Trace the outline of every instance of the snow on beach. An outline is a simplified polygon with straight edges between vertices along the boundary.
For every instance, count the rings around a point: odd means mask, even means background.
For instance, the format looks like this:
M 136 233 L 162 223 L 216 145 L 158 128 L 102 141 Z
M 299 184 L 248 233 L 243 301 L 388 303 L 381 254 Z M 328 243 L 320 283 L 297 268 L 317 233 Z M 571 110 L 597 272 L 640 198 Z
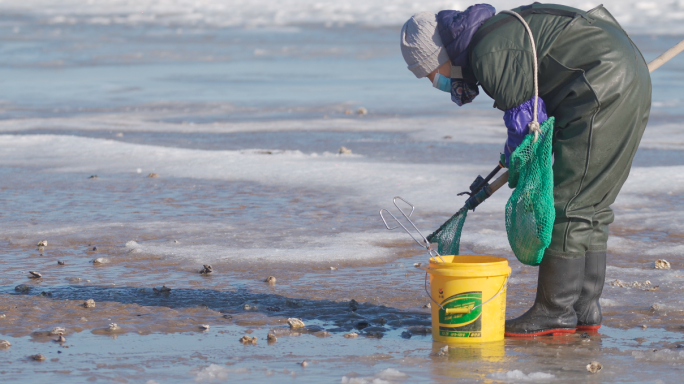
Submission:
M 183 27 L 279 27 L 306 24 L 314 24 L 326 26 L 338 26 L 348 24 L 359 24 L 365 26 L 401 26 L 411 14 L 423 11 L 438 11 L 444 9 L 463 9 L 471 4 L 463 1 L 435 0 L 418 1 L 412 0 L 380 0 L 376 1 L 350 0 L 339 1 L 289 0 L 276 2 L 265 0 L 207 0 L 203 1 L 187 0 L 104 0 L 94 1 L 64 0 L 59 2 L 40 0 L 4 0 L 0 5 L 0 10 L 7 12 L 29 12 L 39 17 L 46 23 L 54 25 L 64 25 L 80 23 L 98 25 L 156 24 Z M 588 1 L 572 1 L 563 3 L 585 10 L 604 4 L 628 31 L 634 33 L 661 33 L 668 34 L 684 32 L 684 3 L 680 1 L 665 0 L 657 1 L 633 0 L 627 1 L 607 0 L 602 2 Z M 527 3 L 510 0 L 498 1 L 491 2 L 498 10 L 513 8 Z
M 474 175 L 488 173 L 490 166 L 470 164 L 415 164 L 377 160 L 367 156 L 326 153 L 306 153 L 298 150 L 252 149 L 229 151 L 211 151 L 126 143 L 116 140 L 60 135 L 0 135 L 0 160 L 5 166 L 39 168 L 42 172 L 88 174 L 132 174 L 139 169 L 160 174 L 167 178 L 179 178 L 257 183 L 273 187 L 310 188 L 326 192 L 333 208 L 351 205 L 366 207 L 370 219 L 379 208 L 390 207 L 392 197 L 399 195 L 417 206 L 416 218 L 426 232 L 439 223 L 441 216 L 457 209 L 462 198 L 444 201 L 445 191 L 460 191 L 471 182 Z M 678 196 L 684 191 L 684 166 L 635 167 L 615 205 L 618 219 L 617 227 L 629 229 L 610 238 L 611 248 L 617 251 L 636 251 L 656 257 L 677 255 L 681 246 L 675 243 L 654 248 L 651 240 L 637 235 L 642 231 L 679 232 L 683 225 L 675 219 L 683 214 Z M 415 139 L 426 142 L 439 141 L 442 134 L 449 132 L 459 141 L 489 144 L 500 142 L 502 131 L 492 124 L 480 124 L 480 119 L 474 118 L 472 125 L 482 125 L 484 135 L 467 135 L 452 127 L 437 129 L 438 123 L 407 121 L 361 121 L 357 123 L 326 121 L 290 122 L 194 127 L 198 132 L 203 130 L 232 132 L 260 127 L 266 131 L 308 127 L 315 129 L 333 127 L 351 130 L 405 130 Z M 312 228 L 314 235 L 279 241 L 276 246 L 282 249 L 281 260 L 314 259 L 321 250 L 342 259 L 365 257 L 378 260 L 392 251 L 372 245 L 384 238 L 397 238 L 400 234 L 382 231 L 382 224 L 377 222 L 377 231 L 362 234 L 320 233 Z M 500 253 L 509 251 L 503 230 L 501 211 L 510 192 L 505 188 L 492 197 L 473 214 L 479 225 L 464 232 L 464 241 L 471 249 Z M 15 122 L 16 128 L 40 126 L 49 130 L 50 125 L 40 122 Z M 172 250 L 159 247 L 153 252 L 178 257 L 184 254 L 180 249 Z M 94 124 L 76 119 L 75 124 L 90 125 L 89 129 L 109 129 L 108 123 Z M 150 130 L 178 129 L 178 125 L 149 124 Z M 223 250 L 215 257 L 238 257 L 239 250 Z M 649 135 L 658 136 L 660 127 L 649 127 Z M 203 253 L 200 245 L 184 253 L 189 254 Z M 64 128 L 66 121 L 53 122 L 56 127 Z M 362 252 L 352 243 L 366 248 L 368 252 Z M 231 218 L 227 216 L 225 224 L 230 225 Z M 0 128 L 12 125 L 6 122 Z M 325 240 L 316 240 L 323 234 Z

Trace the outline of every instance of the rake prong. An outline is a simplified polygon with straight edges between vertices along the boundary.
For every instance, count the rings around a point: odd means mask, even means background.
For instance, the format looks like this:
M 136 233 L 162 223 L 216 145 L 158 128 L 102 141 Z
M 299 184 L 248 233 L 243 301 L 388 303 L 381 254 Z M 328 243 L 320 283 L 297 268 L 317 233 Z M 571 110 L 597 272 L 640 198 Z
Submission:
M 397 196 L 392 200 L 395 206 L 401 213 L 404 217 L 411 225 L 420 236 L 424 243 L 420 245 L 430 251 L 430 244 L 426 237 L 422 233 L 413 222 L 410 217 L 415 209 L 414 205 L 413 205 L 401 197 Z M 411 211 L 408 215 L 397 205 L 397 200 L 401 200 L 406 204 L 411 207 Z M 414 239 L 414 240 L 420 244 L 420 243 L 407 229 L 407 231 Z
M 408 223 L 410 223 L 417 234 L 420 235 L 421 240 L 415 236 L 396 216 L 386 209 L 381 209 L 379 213 L 385 225 L 388 230 L 393 230 L 400 227 L 420 246 L 426 249 L 433 259 L 435 255 L 444 262 L 438 252 L 431 248 L 431 246 L 428 240 L 410 219 L 411 216 L 415 209 L 413 205 L 399 196 L 397 196 L 392 200 L 395 206 Z M 388 214 L 396 221 L 399 226 L 391 227 L 384 216 L 383 212 Z M 412 208 L 408 216 L 405 211 L 397 204 L 397 200 L 400 200 Z
M 391 216 L 392 216 L 393 219 L 399 223 L 398 219 L 390 212 L 388 210 L 384 209 L 380 209 L 379 213 L 385 225 L 388 230 L 393 230 L 399 228 L 399 226 L 396 226 L 392 228 L 391 229 L 387 221 L 383 215 L 383 211 L 384 211 Z
M 416 207 L 401 197 L 400 196 L 396 196 L 395 198 L 394 196 L 393 202 L 395 206 L 402 214 L 406 219 L 410 218 Z M 407 216 L 405 213 L 397 204 L 397 199 L 398 199 L 402 201 L 406 204 L 411 207 L 411 211 Z

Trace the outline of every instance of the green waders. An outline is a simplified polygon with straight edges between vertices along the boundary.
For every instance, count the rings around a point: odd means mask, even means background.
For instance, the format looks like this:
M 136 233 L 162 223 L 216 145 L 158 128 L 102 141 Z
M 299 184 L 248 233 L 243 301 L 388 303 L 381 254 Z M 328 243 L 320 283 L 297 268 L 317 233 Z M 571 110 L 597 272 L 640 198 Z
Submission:
M 548 115 L 556 117 L 554 144 L 554 194 L 556 217 L 551 244 L 546 253 L 563 257 L 582 257 L 588 251 L 607 251 L 608 225 L 613 222 L 614 216 L 610 208 L 627 178 L 637 149 L 648 120 L 651 101 L 651 83 L 647 66 L 639 51 L 615 20 L 601 7 L 587 14 L 595 20 L 577 19 L 575 25 L 559 37 L 549 55 L 549 67 L 576 77 L 575 81 L 546 98 Z M 588 55 L 584 47 L 588 45 L 594 48 Z M 572 33 L 576 28 L 582 33 Z
M 506 336 L 533 336 L 546 334 L 575 332 L 575 328 L 598 329 L 601 321 L 599 299 L 605 278 L 605 258 L 609 226 L 615 218 L 610 207 L 627 178 L 649 116 L 651 95 L 650 75 L 645 61 L 637 48 L 607 10 L 601 6 L 587 12 L 564 6 L 535 4 L 514 10 L 524 16 L 535 38 L 539 63 L 539 94 L 546 104 L 548 115 L 555 117 L 553 149 L 554 153 L 554 199 L 556 214 L 551 242 L 540 265 L 537 295 L 533 307 L 519 318 L 506 321 Z M 471 42 L 470 60 L 473 72 L 483 88 L 495 101 L 495 107 L 506 110 L 521 104 L 532 97 L 532 60 L 531 49 L 523 25 L 511 16 L 497 14 L 480 28 Z M 507 23 L 506 17 L 516 21 Z

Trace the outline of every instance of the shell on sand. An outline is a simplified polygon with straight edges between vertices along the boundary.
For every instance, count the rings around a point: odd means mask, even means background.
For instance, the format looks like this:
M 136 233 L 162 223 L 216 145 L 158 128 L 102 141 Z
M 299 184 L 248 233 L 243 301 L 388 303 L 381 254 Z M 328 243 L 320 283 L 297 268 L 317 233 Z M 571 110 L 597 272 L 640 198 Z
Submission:
M 156 178 L 160 176 L 156 173 L 149 173 L 147 177 L 150 178 Z
M 658 259 L 655 263 L 655 269 L 658 269 L 667 270 L 671 269 L 671 265 L 670 264 L 667 260 L 663 259 Z
M 251 344 L 252 345 L 256 345 L 257 343 L 257 337 L 243 336 L 239 341 L 244 344 L 247 345 Z
M 46 360 L 46 357 L 44 355 L 40 354 L 35 354 L 37 355 L 33 355 L 29 356 L 29 358 L 35 361 L 42 361 Z
M 625 282 L 618 279 L 617 279 L 609 283 L 612 286 L 624 288 L 648 288 L 653 284 L 648 280 L 644 281 L 643 283 L 641 282 L 636 281 L 629 283 L 631 282 Z
M 11 345 L 11 343 L 9 341 L 5 340 L 0 340 L 0 349 L 5 349 L 10 347 Z
M 57 339 L 53 340 L 56 342 L 60 343 L 64 343 L 66 342 L 66 338 L 62 335 L 60 334 Z
M 316 332 L 313 333 L 313 335 L 317 337 L 329 337 L 330 335 L 330 333 L 324 330 Z
M 100 258 L 97 258 L 92 261 L 94 265 L 95 264 L 105 264 L 110 262 L 109 259 L 102 257 L 98 257 Z
M 270 343 L 276 342 L 277 340 L 277 338 L 274 333 L 268 333 L 267 337 L 267 341 Z
M 42 240 L 37 243 L 38 248 L 39 247 L 46 247 L 48 244 L 47 240 Z
M 270 276 L 266 278 L 265 281 L 266 282 L 272 285 L 276 285 L 275 284 L 277 280 L 274 276 Z
M 83 303 L 83 307 L 88 308 L 95 308 L 96 306 L 96 304 L 94 300 L 92 299 L 88 299 Z
M 66 329 L 62 327 L 54 327 L 49 333 L 50 336 L 55 336 L 67 334 Z
M 200 274 L 211 274 L 213 271 L 213 269 L 211 265 L 203 265 L 203 269 L 200 272 Z
M 171 292 L 171 288 L 169 288 L 164 285 L 160 288 L 158 290 L 155 286 L 155 288 L 153 288 L 153 292 L 158 293 L 163 293 L 167 294 Z
M 15 291 L 22 293 L 28 293 L 31 289 L 32 288 L 24 284 L 21 284 L 15 287 Z
M 308 362 L 307 361 L 303 361 L 299 364 L 303 367 L 307 367 L 308 366 Z
M 39 272 L 33 271 L 29 271 L 29 277 L 32 278 L 42 278 L 43 276 Z
M 203 330 L 208 330 L 210 329 L 210 325 L 204 324 L 203 324 L 198 327 Z
M 296 329 L 305 327 L 305 325 L 301 319 L 293 318 L 289 318 L 287 321 L 288 325 L 293 329 Z
M 110 323 L 108 327 L 108 331 L 116 331 L 122 329 L 115 323 Z
M 60 260 L 58 260 L 57 263 L 59 265 L 65 265 L 65 262 Z
M 352 150 L 349 149 L 343 146 L 341 146 L 338 151 L 339 154 L 341 155 L 352 154 Z
M 431 327 L 419 326 L 410 326 L 412 327 L 408 327 L 408 332 L 409 332 L 413 335 L 427 335 L 432 333 L 432 329 Z
M 595 361 L 593 362 L 592 362 L 586 366 L 587 371 L 588 371 L 595 374 L 602 370 L 603 367 L 601 363 Z
M 358 333 L 352 332 L 350 333 L 348 333 L 343 336 L 346 338 L 354 338 L 358 337 Z
M 439 356 L 448 356 L 449 346 L 444 346 L 446 347 L 441 348 L 439 352 L 436 354 Z

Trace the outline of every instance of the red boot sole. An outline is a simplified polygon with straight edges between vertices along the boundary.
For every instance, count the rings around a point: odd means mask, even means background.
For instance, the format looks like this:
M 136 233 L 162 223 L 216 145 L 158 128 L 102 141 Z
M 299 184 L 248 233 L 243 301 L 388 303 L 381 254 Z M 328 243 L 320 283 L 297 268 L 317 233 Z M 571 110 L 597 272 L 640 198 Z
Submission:
M 546 330 L 538 332 L 530 333 L 517 333 L 505 332 L 504 335 L 506 337 L 533 337 L 547 335 L 551 335 L 555 336 L 556 335 L 571 334 L 576 332 L 576 329 L 549 329 L 551 330 Z
M 587 325 L 578 325 L 576 328 L 576 330 L 581 331 L 596 331 L 602 326 L 600 325 L 595 325 L 591 326 Z

